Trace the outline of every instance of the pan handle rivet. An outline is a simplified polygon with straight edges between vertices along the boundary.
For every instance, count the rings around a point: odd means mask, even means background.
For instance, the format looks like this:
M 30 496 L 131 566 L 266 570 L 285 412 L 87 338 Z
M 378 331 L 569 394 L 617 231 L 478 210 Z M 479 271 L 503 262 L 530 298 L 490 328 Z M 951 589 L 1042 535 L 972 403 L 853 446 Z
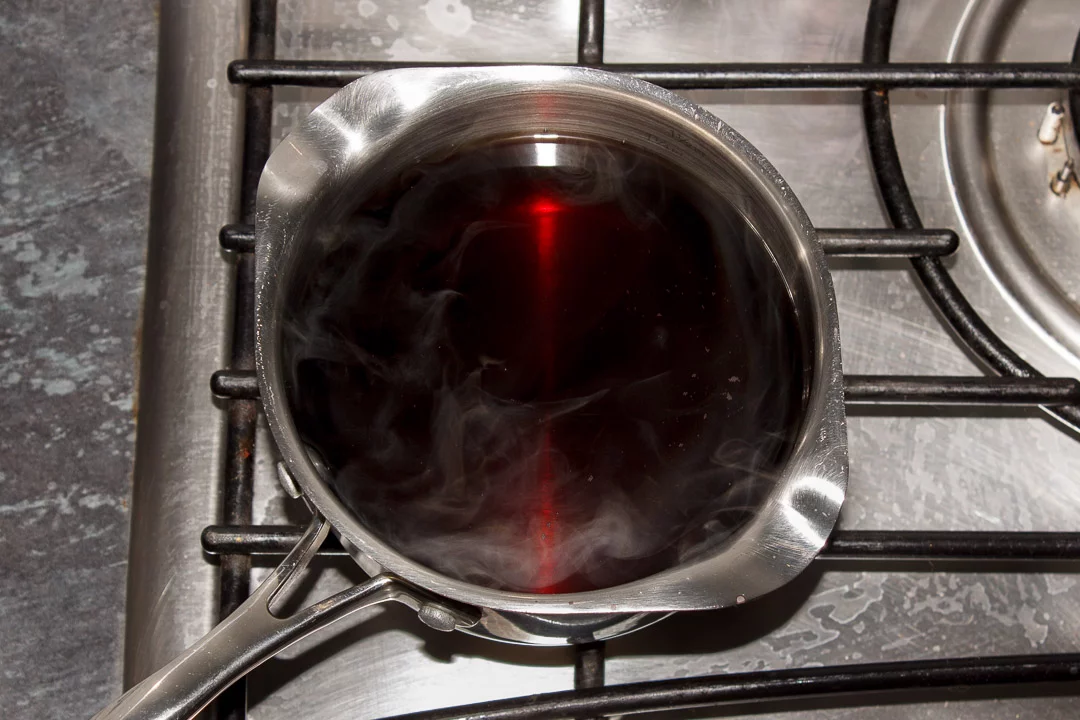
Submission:
M 454 630 L 457 626 L 457 619 L 453 612 L 444 606 L 434 603 L 424 603 L 419 609 L 418 614 L 421 621 L 426 625 L 436 630 L 443 632 L 449 632 Z
M 276 466 L 277 474 L 280 485 L 289 496 L 295 499 L 300 497 L 302 493 L 288 469 L 284 461 L 279 461 Z

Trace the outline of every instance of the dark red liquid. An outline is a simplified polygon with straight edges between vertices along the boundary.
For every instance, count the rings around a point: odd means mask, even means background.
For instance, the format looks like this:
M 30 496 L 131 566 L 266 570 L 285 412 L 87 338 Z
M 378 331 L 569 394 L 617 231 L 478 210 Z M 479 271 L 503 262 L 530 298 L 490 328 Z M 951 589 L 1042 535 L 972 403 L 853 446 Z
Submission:
M 334 490 L 374 532 L 407 555 L 449 575 L 487 586 L 534 592 L 572 592 L 620 584 L 658 572 L 717 545 L 754 515 L 782 464 L 801 414 L 804 389 L 803 351 L 787 289 L 759 238 L 732 208 L 698 201 L 692 185 L 675 170 L 647 155 L 584 141 L 563 141 L 549 151 L 532 142 L 505 142 L 474 149 L 410 172 L 377 198 L 364 200 L 345 224 L 324 229 L 330 252 L 313 264 L 295 289 L 286 323 L 284 359 L 292 371 L 289 396 L 298 429 L 330 466 Z

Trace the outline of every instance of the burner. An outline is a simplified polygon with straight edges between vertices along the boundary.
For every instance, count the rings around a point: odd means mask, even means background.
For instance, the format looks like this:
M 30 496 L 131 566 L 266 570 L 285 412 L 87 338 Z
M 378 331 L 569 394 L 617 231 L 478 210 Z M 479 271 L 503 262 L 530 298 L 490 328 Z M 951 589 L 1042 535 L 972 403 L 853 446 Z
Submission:
M 1051 187 L 1069 159 L 1080 160 L 1080 149 L 1073 128 L 1077 119 L 1065 116 L 1059 132 L 1039 138 L 1049 104 L 1068 106 L 1065 89 L 1023 91 L 956 91 L 947 102 L 944 127 L 948 169 L 964 221 L 969 225 L 975 246 L 1000 291 L 1071 363 L 1080 364 L 1080 192 L 1067 192 L 1076 181 L 1061 184 L 1056 194 Z M 996 0 L 977 4 L 958 29 L 952 60 L 959 62 L 1023 62 L 1069 57 L 1076 38 L 1075 26 L 1053 21 L 1053 15 L 1020 11 L 1028 5 Z

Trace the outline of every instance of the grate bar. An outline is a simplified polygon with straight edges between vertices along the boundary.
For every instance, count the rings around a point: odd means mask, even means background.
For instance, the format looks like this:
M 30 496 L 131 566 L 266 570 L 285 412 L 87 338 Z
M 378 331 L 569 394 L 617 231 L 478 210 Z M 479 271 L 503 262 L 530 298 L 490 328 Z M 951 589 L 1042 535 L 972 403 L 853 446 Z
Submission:
M 959 405 L 1002 406 L 1054 406 L 1080 402 L 1080 381 L 1070 378 L 951 377 L 945 376 L 872 376 L 852 375 L 845 378 L 845 398 L 848 405 Z M 219 370 L 211 376 L 211 390 L 215 395 L 236 400 L 250 400 L 259 398 L 259 388 L 255 371 Z
M 947 377 L 927 376 L 870 376 L 853 375 L 845 377 L 845 400 L 848 405 L 869 405 L 886 404 L 909 405 L 977 405 L 1017 406 L 1049 406 L 1064 405 L 1080 401 L 1080 381 L 1070 378 Z
M 1075 683 L 1080 677 L 1080 654 L 1070 653 L 989 658 L 956 658 L 739 673 L 647 682 L 542 694 L 397 716 L 391 720 L 513 720 L 610 716 L 661 710 L 677 710 L 745 702 L 755 702 L 858 693 L 976 687 L 1025 683 Z
M 958 248 L 959 238 L 952 229 L 919 229 L 915 230 L 893 229 L 834 228 L 818 228 L 817 234 L 826 254 L 837 256 L 858 257 L 894 257 L 939 256 L 951 254 Z M 255 248 L 255 235 L 253 226 L 241 224 L 231 224 L 223 227 L 219 234 L 219 242 L 224 249 L 236 252 L 253 252 Z
M 226 452 L 222 498 L 222 517 L 226 523 L 239 524 L 251 522 L 255 446 L 259 403 L 252 399 L 243 399 L 229 404 L 227 411 Z M 270 87 L 248 86 L 244 93 L 243 146 L 240 191 L 240 221 L 249 226 L 254 223 L 258 182 L 269 153 L 274 89 Z M 234 290 L 232 344 L 230 365 L 233 372 L 248 373 L 255 369 L 254 319 L 255 259 L 251 254 L 242 254 L 237 257 Z M 219 619 L 227 618 L 247 599 L 250 589 L 251 557 L 244 555 L 225 555 L 220 562 Z M 261 60 L 274 57 L 277 8 L 276 0 L 250 0 L 248 23 L 248 57 Z M 220 694 L 214 705 L 214 715 L 221 720 L 243 720 L 247 714 L 247 681 L 242 678 Z
M 922 229 L 909 231 L 889 229 L 864 229 L 818 228 L 816 232 L 825 253 L 832 256 L 849 257 L 898 257 L 943 256 L 953 254 L 959 246 L 959 239 L 955 231 L 948 229 Z
M 702 64 L 596 64 L 599 69 L 630 75 L 670 89 L 765 89 L 798 88 L 866 89 L 871 87 L 952 89 L 959 88 L 1067 88 L 1080 86 L 1080 68 L 1067 63 L 1000 63 L 980 64 L 942 63 L 809 63 L 793 64 L 771 63 L 738 63 Z M 228 76 L 231 83 L 254 85 L 286 85 L 316 87 L 341 87 L 364 76 L 384 70 L 423 67 L 481 67 L 518 65 L 522 63 L 488 62 L 417 62 L 286 60 L 236 60 L 229 64 Z
M 605 13 L 604 0 L 581 0 L 580 7 L 578 42 L 578 64 L 592 66 L 600 66 L 603 61 L 603 46 Z
M 232 553 L 244 553 L 256 556 L 282 556 L 289 552 L 301 538 L 304 528 L 299 526 L 259 525 L 237 526 L 218 525 L 205 527 L 201 537 L 203 551 L 211 555 L 216 555 Z M 347 554 L 334 534 L 329 534 L 317 553 L 324 556 L 346 556 Z
M 219 244 L 224 249 L 235 252 L 253 252 L 255 248 L 255 234 L 253 225 L 238 223 L 223 226 L 219 233 Z
M 821 558 L 866 561 L 940 560 L 1005 561 L 1080 561 L 1080 532 L 1023 532 L 839 530 L 834 532 L 821 553 Z M 205 528 L 202 535 L 202 547 L 207 554 L 216 555 L 234 553 L 261 556 L 283 556 L 299 541 L 304 529 L 299 526 L 252 525 L 236 526 L 218 525 Z M 336 537 L 330 536 L 319 551 L 322 555 L 343 556 L 347 554 Z
M 575 690 L 591 688 L 602 688 L 605 684 L 606 651 L 604 641 L 579 644 L 574 646 L 575 663 L 574 668 L 574 686 Z M 577 716 L 582 720 L 594 720 L 590 717 Z
M 605 642 L 593 642 L 575 646 L 575 661 L 574 688 L 579 689 L 600 687 L 604 686 L 605 666 Z
M 823 552 L 823 556 L 831 559 L 882 560 L 959 560 L 1004 561 L 1029 560 L 1042 561 L 1065 560 L 1080 560 L 1080 533 L 1072 532 L 895 531 L 848 530 L 834 532 Z
M 252 370 L 221 370 L 214 373 L 211 377 L 211 390 L 216 396 L 237 400 L 250 400 L 259 399 L 260 394 L 256 372 Z

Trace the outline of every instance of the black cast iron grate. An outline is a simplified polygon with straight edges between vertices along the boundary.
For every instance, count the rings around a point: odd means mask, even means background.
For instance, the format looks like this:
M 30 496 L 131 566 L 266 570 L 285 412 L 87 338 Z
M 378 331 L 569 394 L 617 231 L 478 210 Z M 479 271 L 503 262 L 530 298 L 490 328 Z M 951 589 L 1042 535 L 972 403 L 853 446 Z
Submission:
M 1080 380 L 1042 377 L 988 328 L 957 287 L 939 258 L 958 249 L 957 233 L 946 229 L 924 229 L 907 187 L 894 142 L 888 103 L 888 88 L 1061 88 L 1069 90 L 1071 108 L 1080 108 L 1080 37 L 1071 63 L 891 64 L 888 59 L 897 0 L 872 0 L 865 30 L 863 64 L 604 64 L 604 0 L 581 0 L 577 63 L 632 75 L 672 89 L 737 88 L 863 88 L 863 106 L 872 164 L 893 229 L 817 229 L 827 253 L 835 256 L 908 257 L 929 298 L 957 336 L 996 375 L 972 377 L 916 376 L 846 376 L 847 404 L 991 407 L 1036 406 L 1059 424 L 1080 428 Z M 254 441 L 259 405 L 254 370 L 254 210 L 259 175 L 269 155 L 274 85 L 337 87 L 379 70 L 433 64 L 275 60 L 276 0 L 250 0 L 248 58 L 230 63 L 229 80 L 246 86 L 240 223 L 224 226 L 220 235 L 221 246 L 238 254 L 230 368 L 213 374 L 212 391 L 229 399 L 222 525 L 205 528 L 201 541 L 207 553 L 221 556 L 220 615 L 226 617 L 248 596 L 252 555 L 283 555 L 298 541 L 302 527 L 251 526 Z M 878 703 L 891 692 L 939 690 L 954 698 L 957 689 L 992 686 L 994 693 L 1080 693 L 1080 653 L 941 659 L 715 675 L 604 687 L 603 644 L 578 646 L 574 690 L 422 712 L 408 718 L 556 718 L 589 717 L 745 703 L 799 701 L 794 707 L 815 707 L 816 697 L 843 695 L 847 704 Z M 1052 568 L 1075 571 L 1080 557 L 1080 532 L 838 531 L 830 539 L 820 559 L 868 562 L 905 560 L 914 569 L 1000 570 L 1030 572 Z M 246 688 L 242 680 L 217 700 L 218 718 L 246 718 Z M 322 554 L 345 554 L 332 540 L 321 549 Z

